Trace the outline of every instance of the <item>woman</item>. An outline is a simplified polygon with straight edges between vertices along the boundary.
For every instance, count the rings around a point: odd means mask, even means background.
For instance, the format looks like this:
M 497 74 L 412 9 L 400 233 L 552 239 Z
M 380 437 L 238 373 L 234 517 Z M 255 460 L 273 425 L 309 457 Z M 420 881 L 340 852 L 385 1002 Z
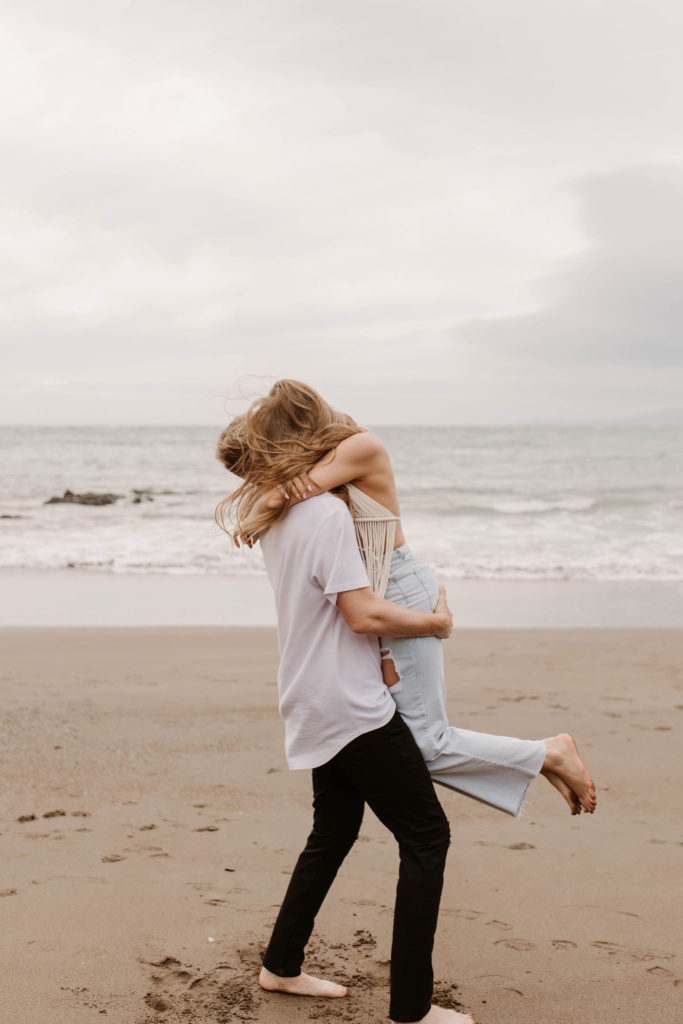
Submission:
M 359 545 L 373 590 L 381 596 L 418 611 L 432 611 L 438 598 L 438 583 L 432 571 L 409 551 L 402 530 L 395 482 L 387 450 L 378 439 L 347 416 L 332 409 L 313 389 L 295 380 L 279 380 L 266 397 L 254 401 L 245 416 L 237 417 L 220 436 L 216 455 L 226 468 L 243 479 L 242 485 L 216 508 L 216 519 L 225 530 L 224 513 L 230 510 L 234 524 L 233 540 L 251 544 L 295 502 L 332 490 L 347 502 L 354 516 Z M 441 642 L 432 637 L 380 639 L 383 675 L 400 713 L 413 733 L 434 781 L 507 813 L 518 815 L 531 780 L 540 773 L 563 795 L 573 814 L 594 812 L 596 804 L 595 788 L 571 737 L 566 734 L 533 741 L 457 729 L 447 723 Z

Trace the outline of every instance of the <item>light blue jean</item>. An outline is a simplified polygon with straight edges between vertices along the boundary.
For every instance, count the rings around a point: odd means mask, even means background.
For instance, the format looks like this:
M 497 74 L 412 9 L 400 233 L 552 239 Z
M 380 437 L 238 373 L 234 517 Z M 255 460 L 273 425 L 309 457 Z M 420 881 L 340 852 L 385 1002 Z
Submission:
M 442 642 L 434 637 L 412 638 L 383 638 L 381 647 L 389 651 L 400 681 L 389 689 L 400 713 L 416 740 L 434 781 L 511 815 L 518 815 L 531 780 L 539 773 L 546 755 L 545 742 L 481 733 L 449 726 L 446 711 L 446 690 L 443 666 Z M 386 599 L 414 610 L 432 612 L 438 600 L 438 581 L 427 565 L 413 555 L 406 544 L 393 551 Z

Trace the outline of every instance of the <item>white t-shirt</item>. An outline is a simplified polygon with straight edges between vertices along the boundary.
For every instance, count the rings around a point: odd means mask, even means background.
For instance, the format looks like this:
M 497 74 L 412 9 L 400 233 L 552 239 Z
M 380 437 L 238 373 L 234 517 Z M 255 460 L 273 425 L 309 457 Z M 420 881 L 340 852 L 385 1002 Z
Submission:
M 322 766 L 357 736 L 385 725 L 396 711 L 394 703 L 382 679 L 378 637 L 355 634 L 346 623 L 336 605 L 337 592 L 369 587 L 369 580 L 359 552 L 351 516 L 343 501 L 327 492 L 297 504 L 260 539 L 269 577 L 274 588 L 277 611 L 280 664 L 278 678 L 280 711 L 285 723 L 287 765 L 294 770 Z

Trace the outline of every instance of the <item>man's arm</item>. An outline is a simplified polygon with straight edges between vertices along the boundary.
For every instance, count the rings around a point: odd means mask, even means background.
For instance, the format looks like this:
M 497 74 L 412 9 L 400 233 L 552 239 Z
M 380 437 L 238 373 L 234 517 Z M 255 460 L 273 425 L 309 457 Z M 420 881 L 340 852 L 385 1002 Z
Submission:
M 374 593 L 370 587 L 340 592 L 337 596 L 337 606 L 347 624 L 355 633 L 389 637 L 420 637 L 433 636 L 444 640 L 452 633 L 452 616 L 447 604 L 445 588 L 440 586 L 438 603 L 433 613 L 425 613 L 417 612 L 379 597 Z

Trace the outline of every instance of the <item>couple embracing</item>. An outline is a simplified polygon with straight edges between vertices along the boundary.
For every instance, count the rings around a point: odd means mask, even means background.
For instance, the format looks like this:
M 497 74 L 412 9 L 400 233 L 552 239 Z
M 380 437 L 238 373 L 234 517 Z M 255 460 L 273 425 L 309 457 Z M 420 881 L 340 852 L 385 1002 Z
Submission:
M 217 509 L 217 521 L 225 528 L 226 512 L 235 542 L 260 542 L 276 601 L 280 655 L 279 708 L 284 721 L 288 767 L 313 771 L 313 828 L 296 864 L 265 954 L 259 982 L 266 990 L 324 997 L 344 997 L 346 987 L 302 973 L 305 951 L 317 913 L 343 860 L 357 838 L 366 803 L 397 840 L 400 858 L 392 938 L 389 1018 L 395 1023 L 468 1024 L 470 1016 L 432 1005 L 432 952 L 451 830 L 434 790 L 435 782 L 513 815 L 518 813 L 531 780 L 542 773 L 566 800 L 572 814 L 595 811 L 595 789 L 570 736 L 564 733 L 541 741 L 477 733 L 448 725 L 441 642 L 451 634 L 452 620 L 444 592 L 431 571 L 409 551 L 401 528 L 396 489 L 388 454 L 381 441 L 332 408 L 311 388 L 297 381 L 282 380 L 222 432 L 216 449 L 219 460 L 244 482 Z

